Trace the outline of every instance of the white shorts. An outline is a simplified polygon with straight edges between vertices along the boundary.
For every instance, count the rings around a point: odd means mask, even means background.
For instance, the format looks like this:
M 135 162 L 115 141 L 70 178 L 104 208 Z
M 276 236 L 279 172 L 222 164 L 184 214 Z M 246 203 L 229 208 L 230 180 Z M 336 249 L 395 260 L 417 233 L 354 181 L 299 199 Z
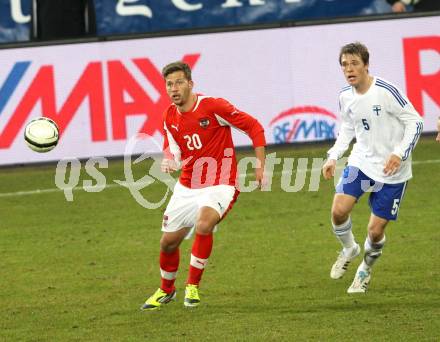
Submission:
M 174 188 L 174 191 L 168 204 L 164 214 L 162 226 L 162 231 L 167 232 L 174 232 L 186 227 L 193 228 L 196 222 L 199 209 L 204 206 L 212 208 L 217 211 L 221 219 L 224 217 L 227 212 L 231 209 L 239 194 L 235 187 L 228 185 L 219 185 L 198 189 L 194 189 L 188 188 L 177 182 Z

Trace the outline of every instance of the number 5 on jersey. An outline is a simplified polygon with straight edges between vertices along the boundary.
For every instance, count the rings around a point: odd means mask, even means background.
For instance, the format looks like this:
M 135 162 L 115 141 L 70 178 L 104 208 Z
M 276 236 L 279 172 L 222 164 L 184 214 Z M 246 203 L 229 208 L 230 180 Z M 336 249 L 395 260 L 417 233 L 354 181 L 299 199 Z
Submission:
M 369 124 L 368 123 L 367 119 L 362 119 L 362 122 L 365 130 L 369 130 L 370 128 Z
M 399 209 L 399 205 L 400 199 L 394 199 L 393 206 L 391 212 L 392 215 L 396 215 Z
M 190 150 L 199 149 L 202 147 L 202 143 L 198 134 L 194 133 L 196 134 L 182 136 L 186 140 L 187 146 L 187 148 Z

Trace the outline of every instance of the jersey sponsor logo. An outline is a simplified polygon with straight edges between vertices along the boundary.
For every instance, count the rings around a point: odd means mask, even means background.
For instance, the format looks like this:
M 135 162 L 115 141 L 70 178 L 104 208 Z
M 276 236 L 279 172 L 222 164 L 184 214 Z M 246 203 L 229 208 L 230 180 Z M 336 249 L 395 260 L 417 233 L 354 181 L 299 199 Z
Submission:
M 5 79 L 0 86 L 0 149 L 9 149 L 21 133 L 25 124 L 37 107 L 39 113 L 56 121 L 60 130 L 61 138 L 73 119 L 79 115 L 87 118 L 90 134 L 84 133 L 84 138 L 89 138 L 91 143 L 107 141 L 128 140 L 128 118 L 134 115 L 144 114 L 145 119 L 137 132 L 153 136 L 157 132 L 162 133 L 162 117 L 156 113 L 161 113 L 169 106 L 169 98 L 164 87 L 161 72 L 149 58 L 134 58 L 127 61 L 116 60 L 100 61 L 90 61 L 81 69 L 61 72 L 57 64 L 34 65 L 34 61 L 24 61 L 16 62 L 9 71 L 2 69 L 0 73 L 0 79 Z M 200 54 L 188 54 L 181 58 L 193 68 L 198 61 Z M 72 79 L 73 87 L 66 89 L 61 86 L 61 74 L 66 79 L 66 75 Z M 140 85 L 146 80 L 151 84 L 158 95 L 151 94 Z M 135 74 L 131 71 L 132 67 L 127 64 L 131 64 L 137 69 Z M 6 111 L 13 114 L 5 116 Z M 128 95 L 131 101 L 126 101 Z M 58 99 L 65 98 L 64 102 Z
M 209 126 L 210 122 L 211 121 L 207 118 L 203 118 L 199 120 L 199 123 L 202 128 L 207 128 Z
M 329 111 L 323 108 L 315 106 L 303 106 L 299 107 L 294 107 L 282 112 L 276 116 L 270 121 L 269 125 L 271 128 L 275 143 L 285 143 L 305 141 L 333 139 L 336 137 L 335 131 L 337 120 L 336 115 Z

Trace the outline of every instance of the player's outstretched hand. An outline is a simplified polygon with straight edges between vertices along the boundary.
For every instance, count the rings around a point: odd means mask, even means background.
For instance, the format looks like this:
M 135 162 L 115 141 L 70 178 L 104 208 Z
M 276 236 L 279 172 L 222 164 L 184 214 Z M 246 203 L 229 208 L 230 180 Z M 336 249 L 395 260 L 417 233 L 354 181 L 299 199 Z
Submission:
M 161 163 L 161 171 L 165 173 L 171 173 L 177 170 L 178 170 L 178 166 L 176 162 L 174 160 L 170 159 L 163 159 Z
M 255 171 L 255 177 L 258 184 L 258 189 L 263 190 L 264 190 L 267 184 L 267 180 L 264 175 L 263 168 L 256 168 Z
M 322 168 L 322 172 L 324 177 L 324 179 L 328 180 L 335 176 L 336 162 L 336 160 L 332 159 L 328 159 L 324 164 Z
M 398 156 L 394 154 L 391 154 L 386 163 L 383 171 L 386 176 L 390 176 L 394 174 L 399 170 L 401 162 L 401 158 Z

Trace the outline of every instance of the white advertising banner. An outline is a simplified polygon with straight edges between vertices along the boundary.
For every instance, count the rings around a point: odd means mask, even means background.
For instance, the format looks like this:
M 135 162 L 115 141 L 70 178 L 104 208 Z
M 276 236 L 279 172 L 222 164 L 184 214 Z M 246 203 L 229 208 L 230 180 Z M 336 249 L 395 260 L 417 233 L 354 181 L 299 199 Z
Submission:
M 346 85 L 338 62 L 339 48 L 349 42 L 360 41 L 370 49 L 370 74 L 380 76 L 393 83 L 406 93 L 413 104 L 425 119 L 425 131 L 434 131 L 436 120 L 440 112 L 440 17 L 419 18 L 326 25 L 158 38 L 0 50 L 0 165 L 57 160 L 68 157 L 83 158 L 95 156 L 123 156 L 128 139 L 140 132 L 153 137 L 155 141 L 136 145 L 134 153 L 142 153 L 149 143 L 152 151 L 158 151 L 162 140 L 161 126 L 162 114 L 169 103 L 161 75 L 161 68 L 169 62 L 183 59 L 192 66 L 196 92 L 227 99 L 241 109 L 258 118 L 265 128 L 268 144 L 321 140 L 335 138 L 338 127 L 338 95 L 341 88 Z M 42 115 L 54 119 L 60 127 L 61 137 L 58 147 L 47 153 L 35 153 L 26 146 L 23 137 L 24 126 L 31 119 Z M 249 138 L 240 133 L 234 133 L 236 145 L 251 145 Z

